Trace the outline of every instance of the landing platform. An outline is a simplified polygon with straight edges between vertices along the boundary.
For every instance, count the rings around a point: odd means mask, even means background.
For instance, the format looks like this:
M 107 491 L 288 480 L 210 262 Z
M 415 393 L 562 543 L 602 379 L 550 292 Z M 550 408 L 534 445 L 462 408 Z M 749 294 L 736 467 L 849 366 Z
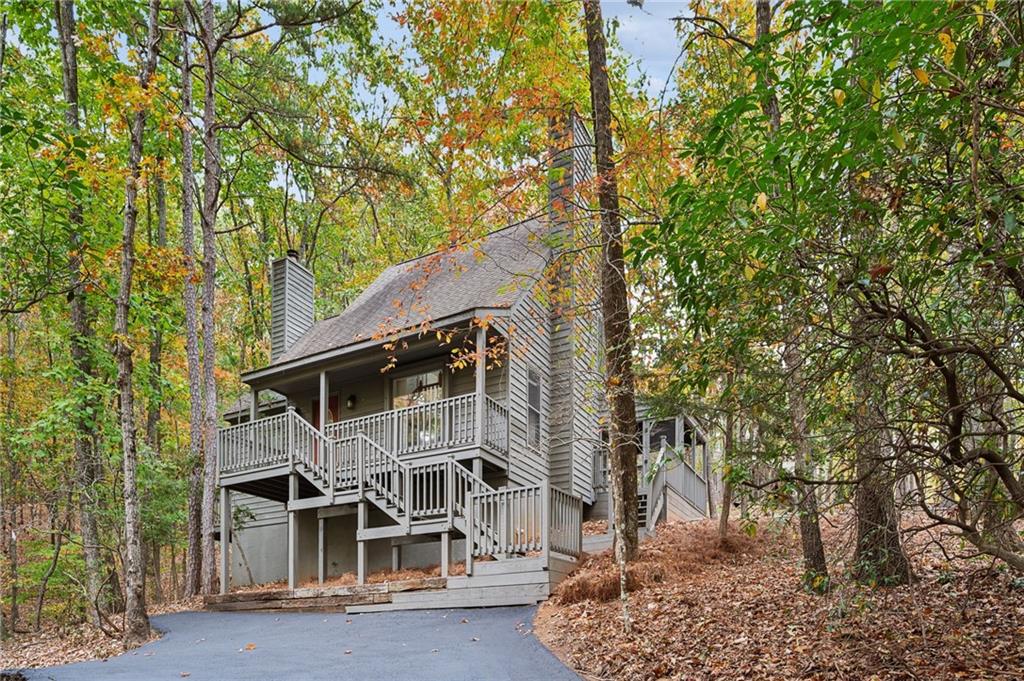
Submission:
M 535 604 L 547 599 L 553 587 L 576 568 L 576 561 L 551 556 L 547 567 L 540 558 L 523 558 L 475 563 L 473 576 L 429 577 L 382 582 L 373 584 L 242 591 L 206 597 L 204 609 L 214 611 L 319 611 L 349 613 L 446 608 L 489 607 Z

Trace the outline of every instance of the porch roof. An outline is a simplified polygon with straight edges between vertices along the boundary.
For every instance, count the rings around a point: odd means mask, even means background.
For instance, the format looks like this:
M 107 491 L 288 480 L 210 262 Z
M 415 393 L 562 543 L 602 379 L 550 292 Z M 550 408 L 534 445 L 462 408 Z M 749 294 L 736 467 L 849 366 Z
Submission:
M 479 240 L 458 245 L 395 265 L 387 269 L 339 315 L 317 322 L 272 364 L 243 375 L 243 380 L 258 378 L 323 358 L 331 358 L 400 336 L 415 333 L 446 321 L 472 317 L 474 311 L 498 312 L 511 308 L 543 273 L 550 256 L 550 248 L 544 238 L 546 226 L 540 219 L 531 219 L 491 233 Z

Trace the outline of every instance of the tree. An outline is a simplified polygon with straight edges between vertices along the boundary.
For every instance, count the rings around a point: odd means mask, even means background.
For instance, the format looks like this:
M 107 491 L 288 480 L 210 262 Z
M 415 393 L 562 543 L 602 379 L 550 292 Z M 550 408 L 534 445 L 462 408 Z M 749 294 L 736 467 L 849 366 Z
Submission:
M 601 285 L 601 307 L 604 336 L 604 357 L 606 365 L 606 392 L 610 415 L 610 473 L 613 493 L 616 551 L 620 563 L 634 560 L 638 548 L 637 485 L 638 430 L 636 421 L 635 380 L 632 365 L 633 348 L 615 166 L 611 122 L 611 103 L 603 19 L 597 0 L 584 0 L 584 20 L 587 40 L 597 173 L 597 194 L 600 207 L 601 239 L 600 277 Z
M 90 621 L 99 625 L 100 590 L 102 582 L 99 531 L 96 517 L 98 492 L 96 486 L 100 473 L 95 449 L 95 426 L 87 392 L 94 373 L 92 355 L 93 323 L 85 281 L 82 252 L 85 247 L 83 235 L 83 209 L 77 197 L 72 193 L 69 197 L 68 221 L 71 226 L 71 251 L 68 259 L 70 312 L 73 334 L 70 340 L 72 360 L 76 371 L 73 377 L 73 392 L 79 397 L 80 403 L 76 425 L 75 453 L 79 493 L 79 521 L 86 567 L 86 590 L 90 605 Z M 77 44 L 77 31 L 74 0 L 60 0 L 55 3 L 57 29 L 60 44 L 66 127 L 72 136 L 80 131 Z
M 185 318 L 185 339 L 189 403 L 188 500 L 186 528 L 187 548 L 185 571 L 185 596 L 199 595 L 202 586 L 203 545 L 202 519 L 204 475 L 203 440 L 203 380 L 201 371 L 197 314 L 197 276 L 194 243 L 194 183 L 192 126 L 192 80 L 189 43 L 191 14 L 185 6 L 178 11 L 181 34 L 181 106 L 183 118 L 180 135 L 182 153 L 181 166 L 181 239 L 184 264 L 183 291 Z
M 123 491 L 125 515 L 125 583 L 126 597 L 124 639 L 126 648 L 147 641 L 150 631 L 145 600 L 145 569 L 143 559 L 142 532 L 137 483 L 137 448 L 135 427 L 132 347 L 129 335 L 129 317 L 135 258 L 135 240 L 138 213 L 137 196 L 141 173 L 147 104 L 139 104 L 131 117 L 128 173 L 125 184 L 125 197 L 119 286 L 116 303 L 115 336 L 115 356 L 117 360 L 117 377 L 119 397 L 123 463 Z M 159 26 L 159 0 L 149 0 L 144 56 L 138 79 L 138 86 L 144 96 L 149 96 L 148 89 L 156 69 L 160 36 Z

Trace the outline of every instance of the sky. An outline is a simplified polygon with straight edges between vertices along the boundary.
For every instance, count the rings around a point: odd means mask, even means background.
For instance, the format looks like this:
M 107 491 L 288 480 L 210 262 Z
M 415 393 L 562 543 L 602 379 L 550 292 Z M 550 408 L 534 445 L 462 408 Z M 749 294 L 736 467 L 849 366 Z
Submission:
M 602 14 L 607 25 L 617 21 L 616 35 L 621 46 L 631 59 L 631 75 L 638 78 L 646 74 L 648 93 L 658 96 L 669 80 L 673 65 L 679 54 L 680 47 L 671 18 L 683 14 L 688 6 L 687 0 L 644 0 L 642 8 L 631 5 L 625 0 L 602 0 Z M 390 18 L 396 11 L 395 5 L 386 1 L 378 15 L 378 32 L 381 37 L 400 43 L 405 30 Z M 400 0 L 392 0 L 400 5 Z
M 688 9 L 688 3 L 684 0 L 645 1 L 642 8 L 635 7 L 622 0 L 610 1 L 604 0 L 601 4 L 604 18 L 607 24 L 617 19 L 618 25 L 616 34 L 621 46 L 633 60 L 631 70 L 634 77 L 644 73 L 648 79 L 648 91 L 652 94 L 658 94 L 666 85 L 681 47 L 676 35 L 672 18 L 684 14 Z

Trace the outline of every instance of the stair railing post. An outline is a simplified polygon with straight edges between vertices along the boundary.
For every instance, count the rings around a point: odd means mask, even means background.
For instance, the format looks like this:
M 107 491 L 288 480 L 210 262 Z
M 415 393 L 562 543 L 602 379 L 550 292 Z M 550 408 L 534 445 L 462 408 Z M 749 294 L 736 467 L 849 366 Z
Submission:
M 455 462 L 453 458 L 449 457 L 446 462 L 445 489 L 445 501 L 447 513 L 447 524 L 449 528 L 452 526 L 454 517 L 454 509 L 455 493 L 454 488 L 456 481 L 454 468 Z
M 474 514 L 475 494 L 470 494 L 467 499 L 466 507 L 465 511 L 466 515 L 466 535 L 465 540 L 466 550 L 465 571 L 467 576 L 471 576 L 473 567 L 473 555 L 476 536 L 474 525 Z
M 322 436 L 323 447 L 327 450 L 328 476 L 329 493 L 330 505 L 334 504 L 336 481 L 336 457 L 337 441 L 331 440 Z
M 550 563 L 550 535 L 551 513 L 550 504 L 551 488 L 549 479 L 545 478 L 541 486 L 541 506 L 542 510 L 541 514 L 542 522 L 541 534 L 542 548 L 543 564 L 546 569 Z
M 289 405 L 287 409 L 287 445 L 289 456 L 289 465 L 290 471 L 294 472 L 296 467 L 295 456 L 295 442 L 294 423 L 295 413 L 294 406 Z
M 411 500 L 412 498 L 412 481 L 411 468 L 405 467 L 404 472 L 402 464 L 396 460 L 395 464 L 396 476 L 398 479 L 404 478 L 402 486 L 403 491 L 401 508 L 404 510 L 405 526 L 407 531 L 411 524 L 412 506 Z
M 365 460 L 365 443 L 362 436 L 357 436 L 355 441 L 356 447 L 356 481 L 358 492 L 358 498 L 361 502 L 365 497 L 365 476 L 364 472 Z

